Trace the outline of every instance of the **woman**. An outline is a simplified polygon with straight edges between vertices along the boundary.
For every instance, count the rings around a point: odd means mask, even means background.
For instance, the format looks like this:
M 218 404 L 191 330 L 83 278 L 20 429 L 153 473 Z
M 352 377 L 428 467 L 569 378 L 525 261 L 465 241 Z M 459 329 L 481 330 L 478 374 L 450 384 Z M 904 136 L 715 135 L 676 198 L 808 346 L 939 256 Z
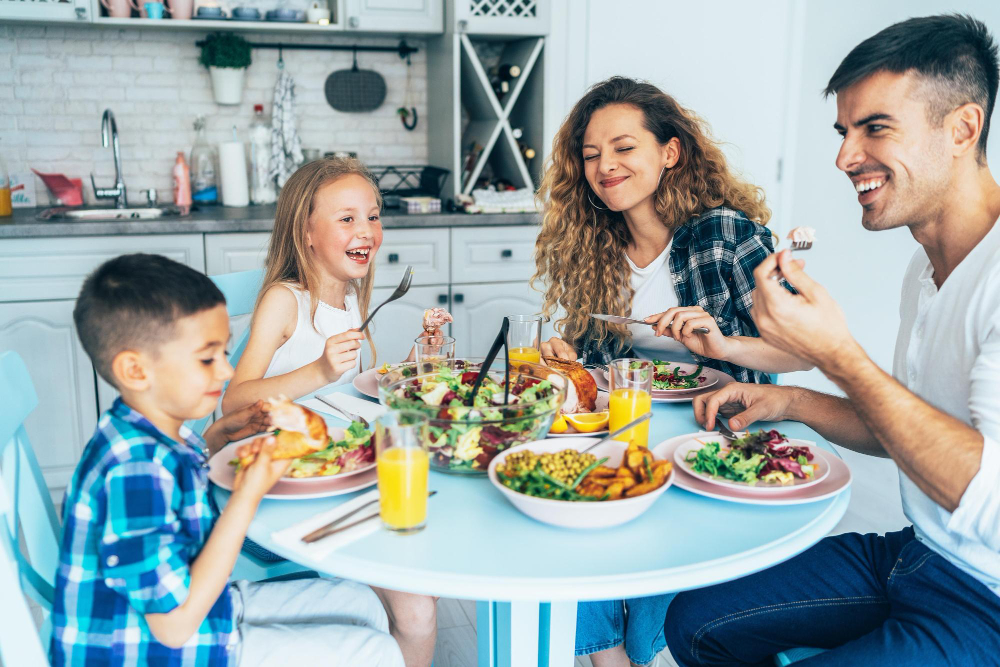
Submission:
M 746 382 L 769 382 L 767 374 L 808 368 L 802 361 L 761 341 L 750 315 L 754 268 L 773 250 L 770 234 L 764 227 L 770 216 L 762 190 L 732 175 L 718 146 L 710 139 L 703 121 L 653 85 L 615 76 L 594 86 L 575 106 L 555 137 L 552 156 L 539 193 L 546 203 L 543 224 L 536 246 L 537 279 L 546 285 L 544 309 L 547 316 L 561 308 L 565 313 L 556 326 L 562 335 L 542 344 L 542 354 L 602 363 L 624 355 L 675 361 L 696 360 Z M 663 626 L 671 594 L 631 600 L 584 603 L 579 606 L 576 654 L 590 654 L 595 667 L 649 663 L 665 645 Z M 590 318 L 591 313 L 622 315 L 650 323 L 623 327 Z M 708 334 L 695 334 L 694 328 L 708 328 Z

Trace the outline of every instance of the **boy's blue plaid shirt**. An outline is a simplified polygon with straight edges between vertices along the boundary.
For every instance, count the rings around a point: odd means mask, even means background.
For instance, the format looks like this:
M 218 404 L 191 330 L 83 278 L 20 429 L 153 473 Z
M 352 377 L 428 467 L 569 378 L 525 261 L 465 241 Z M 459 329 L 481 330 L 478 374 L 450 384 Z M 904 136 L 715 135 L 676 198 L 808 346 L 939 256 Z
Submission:
M 217 665 L 236 664 L 238 640 L 229 588 L 225 588 L 199 628 L 183 647 L 174 650 L 156 641 L 145 622 L 144 614 L 169 612 L 186 600 L 190 583 L 190 566 L 204 545 L 219 513 L 210 497 L 202 439 L 184 427 L 181 444 L 165 436 L 148 419 L 119 400 L 102 416 L 68 488 L 64 506 L 64 527 L 56 583 L 51 654 L 53 665 Z
M 758 331 L 750 315 L 754 282 L 753 271 L 773 250 L 771 232 L 764 227 L 750 220 L 742 212 L 724 207 L 718 207 L 709 210 L 678 228 L 674 233 L 669 260 L 670 271 L 680 306 L 700 306 L 714 317 L 723 335 L 758 336 Z M 614 338 L 599 343 L 587 335 L 581 345 L 584 363 L 606 363 L 616 358 L 633 356 L 630 348 L 618 349 Z M 767 374 L 718 360 L 695 357 L 707 366 L 723 371 L 741 382 L 770 383 Z

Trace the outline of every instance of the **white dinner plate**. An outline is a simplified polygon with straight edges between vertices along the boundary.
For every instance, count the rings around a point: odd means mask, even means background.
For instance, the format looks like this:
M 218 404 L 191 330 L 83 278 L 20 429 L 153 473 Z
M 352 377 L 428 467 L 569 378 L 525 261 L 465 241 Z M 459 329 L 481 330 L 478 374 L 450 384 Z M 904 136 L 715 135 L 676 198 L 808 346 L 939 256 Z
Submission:
M 689 474 L 712 484 L 745 490 L 756 494 L 785 493 L 805 488 L 820 483 L 830 474 L 830 467 L 815 443 L 789 438 L 789 444 L 807 449 L 813 456 L 813 462 L 817 467 L 814 477 L 805 479 L 794 477 L 791 485 L 770 484 L 762 482 L 753 485 L 710 475 L 706 473 L 696 471 L 692 463 L 687 460 L 688 455 L 699 450 L 709 442 L 718 442 L 725 448 L 729 440 L 721 436 L 696 436 L 678 446 L 674 451 L 674 461 L 676 465 Z
M 714 378 L 710 386 L 697 389 L 686 390 L 656 391 L 651 392 L 651 398 L 652 402 L 670 403 L 690 402 L 697 396 L 715 391 L 725 385 L 735 381 L 731 376 L 723 372 L 705 367 L 701 373 L 707 377 Z M 605 392 L 609 391 L 609 383 L 605 372 L 594 368 L 591 372 L 599 389 Z

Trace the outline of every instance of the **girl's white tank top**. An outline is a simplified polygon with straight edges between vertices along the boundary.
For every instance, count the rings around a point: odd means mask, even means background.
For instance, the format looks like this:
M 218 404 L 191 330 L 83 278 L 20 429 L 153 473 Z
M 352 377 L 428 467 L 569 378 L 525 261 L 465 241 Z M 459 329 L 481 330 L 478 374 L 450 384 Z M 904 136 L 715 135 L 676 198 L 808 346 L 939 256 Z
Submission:
M 356 294 L 349 292 L 345 298 L 346 309 L 338 309 L 320 300 L 315 315 L 315 328 L 310 320 L 310 296 L 308 292 L 288 283 L 279 283 L 294 295 L 297 305 L 297 318 L 294 332 L 275 352 L 263 378 L 285 374 L 298 369 L 316 360 L 323 354 L 327 338 L 361 326 L 361 316 Z M 353 378 L 360 372 L 361 356 L 360 351 L 354 368 L 346 372 L 336 381 L 326 387 L 331 387 L 352 382 Z M 316 392 L 322 394 L 322 388 Z

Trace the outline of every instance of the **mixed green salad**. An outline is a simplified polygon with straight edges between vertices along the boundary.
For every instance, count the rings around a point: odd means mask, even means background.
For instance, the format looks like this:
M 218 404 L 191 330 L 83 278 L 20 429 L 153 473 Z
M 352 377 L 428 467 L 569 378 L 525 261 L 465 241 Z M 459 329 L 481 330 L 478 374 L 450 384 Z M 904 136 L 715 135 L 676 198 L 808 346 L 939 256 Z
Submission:
M 768 431 L 760 430 L 733 441 L 726 449 L 717 442 L 708 442 L 699 450 L 689 452 L 685 459 L 697 472 L 753 486 L 760 482 L 771 485 L 793 485 L 795 478 L 806 479 L 814 478 L 818 466 L 811 462 L 814 456 L 808 448 L 791 445 L 786 436 L 773 429 Z
M 699 387 L 704 380 L 701 376 L 703 365 L 699 363 L 692 373 L 684 375 L 679 366 L 674 366 L 671 370 L 671 363 L 653 359 L 654 370 L 652 382 L 652 389 L 657 390 L 693 389 Z
M 535 440 L 545 433 L 564 398 L 565 389 L 547 379 L 516 371 L 511 372 L 511 385 L 506 405 L 504 401 L 504 382 L 502 374 L 492 372 L 487 375 L 473 402 L 472 390 L 481 366 L 460 360 L 455 360 L 439 366 L 432 372 L 394 383 L 382 397 L 389 408 L 418 410 L 428 415 L 429 423 L 431 463 L 436 467 L 456 472 L 484 472 L 497 453 L 513 445 Z
M 375 450 L 371 440 L 372 434 L 359 422 L 352 422 L 345 431 L 343 439 L 335 441 L 330 437 L 327 447 L 304 456 L 294 459 L 284 477 L 305 478 L 328 477 L 366 467 L 375 462 Z M 238 469 L 240 464 L 239 458 L 229 462 Z M 275 430 L 275 434 L 281 431 Z

